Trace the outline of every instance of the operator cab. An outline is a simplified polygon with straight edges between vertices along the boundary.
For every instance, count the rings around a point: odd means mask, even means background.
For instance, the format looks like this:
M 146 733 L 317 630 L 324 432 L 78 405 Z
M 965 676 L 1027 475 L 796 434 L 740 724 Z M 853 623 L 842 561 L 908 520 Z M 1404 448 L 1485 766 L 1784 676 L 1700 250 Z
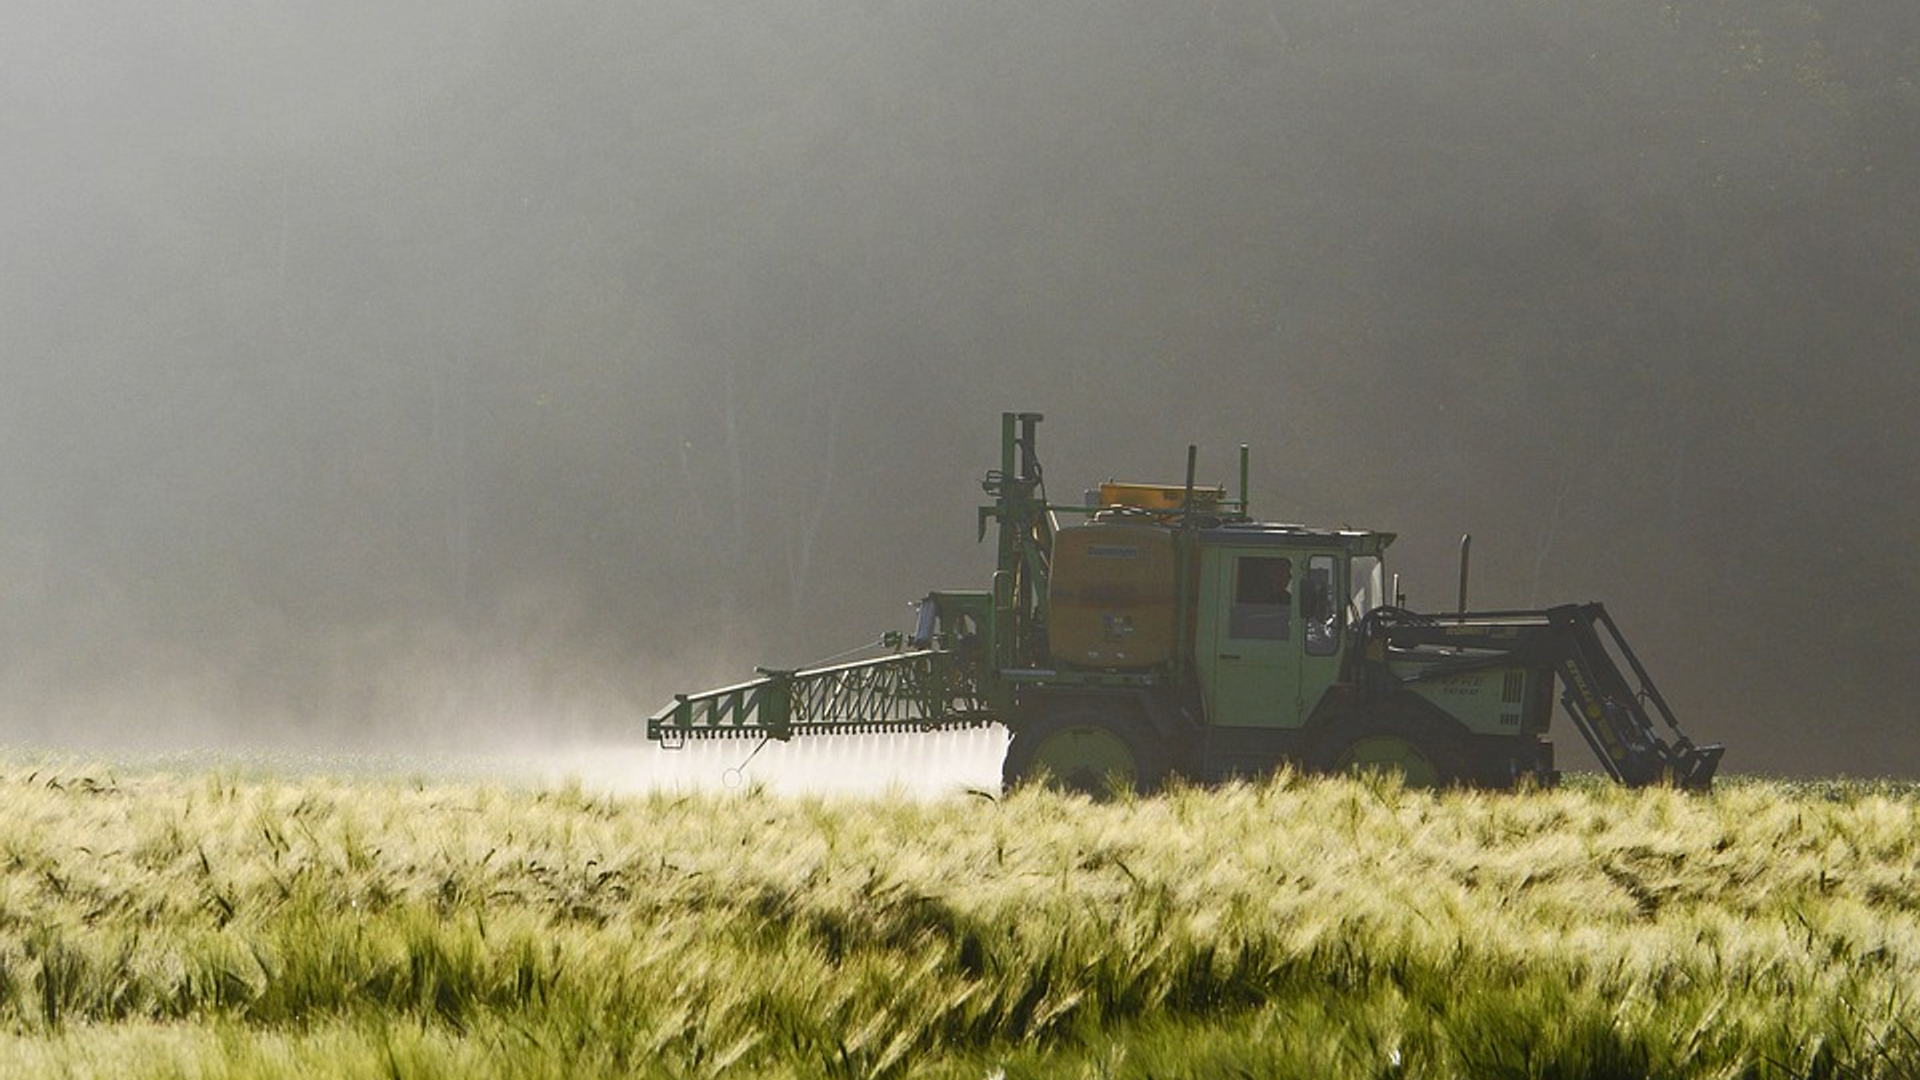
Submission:
M 1381 553 L 1393 537 L 1388 534 L 1257 523 L 1236 523 L 1199 531 L 1194 661 L 1211 726 L 1297 730 L 1339 675 L 1347 628 L 1382 602 Z

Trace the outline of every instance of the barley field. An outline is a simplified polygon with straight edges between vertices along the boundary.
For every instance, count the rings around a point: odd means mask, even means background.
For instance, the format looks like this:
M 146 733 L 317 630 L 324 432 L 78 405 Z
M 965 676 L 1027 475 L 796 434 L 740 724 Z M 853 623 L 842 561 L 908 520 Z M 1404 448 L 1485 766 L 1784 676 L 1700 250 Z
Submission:
M 477 779 L 140 768 L 0 758 L 0 1076 L 222 1078 L 285 1076 L 518 1078 L 563 1077 L 1920 1077 L 1920 793 L 1897 784 L 1724 781 L 1712 796 L 1624 791 L 1579 778 L 1559 790 L 1503 795 L 1406 791 L 1393 778 L 1301 779 L 1097 803 L 1037 790 L 936 799 L 791 797 L 761 792 L 631 796 Z

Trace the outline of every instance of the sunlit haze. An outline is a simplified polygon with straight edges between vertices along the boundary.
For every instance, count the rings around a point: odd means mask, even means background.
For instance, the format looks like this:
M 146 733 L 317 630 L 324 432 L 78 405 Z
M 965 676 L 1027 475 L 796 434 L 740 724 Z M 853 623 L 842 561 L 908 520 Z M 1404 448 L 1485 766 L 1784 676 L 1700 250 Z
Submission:
M 810 662 L 910 625 L 909 602 L 933 588 L 986 588 L 994 553 L 974 536 L 1002 409 L 1045 412 L 1040 449 L 1055 499 L 1107 478 L 1178 482 L 1192 442 L 1206 482 L 1226 481 L 1250 443 L 1257 516 L 1399 532 L 1391 557 L 1413 607 L 1451 606 L 1459 536 L 1472 532 L 1476 606 L 1605 601 L 1693 736 L 1727 744 L 1726 772 L 1920 775 L 1920 579 L 1906 550 L 1919 531 L 1920 4 L 1541 4 L 1510 0 L 983 4 L 450 3 L 267 5 L 191 0 L 165 5 L 12 4 L 0 32 L 0 743 L 97 751 L 275 747 L 306 754 L 551 752 L 559 769 L 712 780 L 751 742 L 670 759 L 644 742 L 643 720 L 672 695 Z M 991 746 L 790 768 L 747 779 L 950 788 L 994 781 Z M 1578 737 L 1558 731 L 1565 767 L 1592 768 Z

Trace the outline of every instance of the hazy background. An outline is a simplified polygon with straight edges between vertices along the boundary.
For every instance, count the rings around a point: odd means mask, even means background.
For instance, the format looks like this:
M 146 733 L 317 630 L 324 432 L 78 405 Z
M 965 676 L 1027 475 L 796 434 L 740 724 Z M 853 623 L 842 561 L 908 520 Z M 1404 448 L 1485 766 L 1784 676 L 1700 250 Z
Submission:
M 1914 568 L 1920 465 L 1920 7 L 1906 0 L 1114 2 L 372 2 L 119 4 L 28 0 L 0 20 L 0 743 L 443 747 L 630 735 L 667 694 L 841 651 L 908 621 L 907 601 L 934 586 L 984 586 L 992 551 L 973 542 L 979 472 L 996 464 L 1001 409 L 1043 410 L 1042 453 L 1057 498 L 1107 476 L 1178 481 L 1188 441 L 1201 444 L 1203 479 L 1229 480 L 1238 442 L 1255 446 L 1255 509 L 1267 517 L 1398 530 L 1397 563 L 1416 607 L 1450 605 L 1458 534 L 1473 532 L 1478 606 L 1606 600 L 1696 736 L 1728 742 L 1728 770 L 1920 775 L 1920 580 Z M 1564 763 L 1591 768 L 1586 749 L 1561 730 Z

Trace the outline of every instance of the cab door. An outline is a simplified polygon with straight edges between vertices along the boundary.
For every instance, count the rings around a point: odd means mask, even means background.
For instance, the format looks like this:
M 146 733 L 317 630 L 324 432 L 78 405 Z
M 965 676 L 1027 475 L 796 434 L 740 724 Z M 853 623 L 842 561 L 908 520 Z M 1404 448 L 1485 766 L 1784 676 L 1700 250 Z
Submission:
M 1196 636 L 1196 667 L 1201 676 L 1211 724 L 1222 726 L 1278 728 L 1300 725 L 1299 684 L 1303 631 L 1294 597 L 1300 558 L 1290 550 L 1206 550 L 1202 570 L 1202 614 Z

